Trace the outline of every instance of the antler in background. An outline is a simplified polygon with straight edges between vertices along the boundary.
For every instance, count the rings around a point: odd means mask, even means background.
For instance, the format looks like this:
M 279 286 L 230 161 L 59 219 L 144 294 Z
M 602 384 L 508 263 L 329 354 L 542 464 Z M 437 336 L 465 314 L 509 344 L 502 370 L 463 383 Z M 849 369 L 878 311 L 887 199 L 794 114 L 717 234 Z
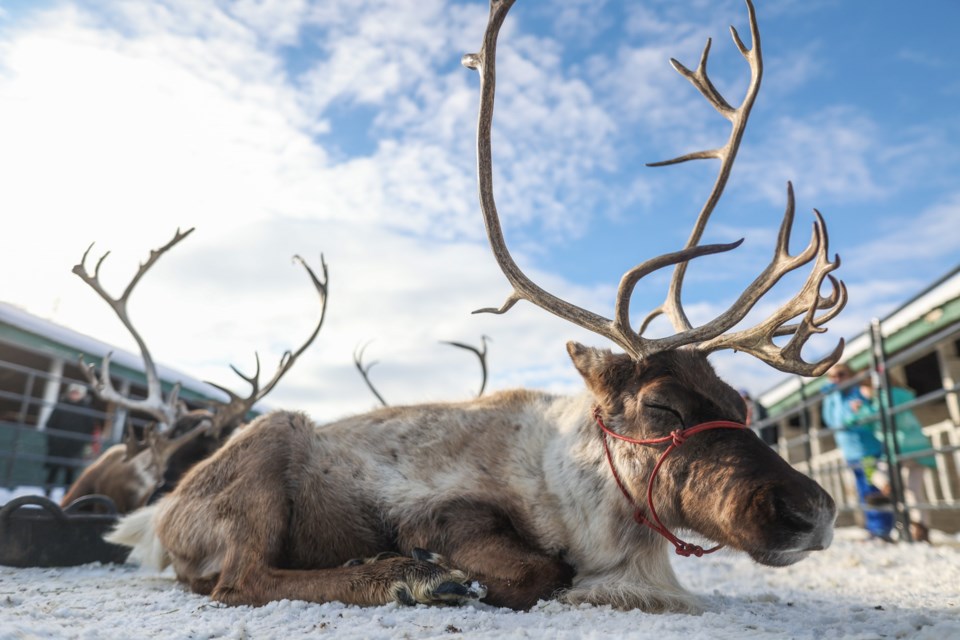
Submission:
M 492 339 L 485 335 L 481 335 L 481 348 L 464 343 L 452 341 L 440 341 L 443 343 L 472 352 L 476 355 L 480 363 L 482 378 L 480 388 L 476 397 L 481 397 L 484 393 L 488 377 L 488 368 L 486 359 L 487 353 L 487 342 Z
M 328 267 L 321 253 L 322 281 L 306 262 L 298 254 L 292 258 L 304 267 L 321 299 L 321 309 L 319 319 L 314 329 L 303 344 L 295 352 L 287 351 L 282 356 L 275 373 L 261 390 L 259 381 L 260 373 L 260 365 L 259 356 L 255 351 L 256 369 L 252 376 L 244 375 L 235 365 L 230 365 L 231 369 L 252 387 L 249 396 L 242 397 L 231 390 L 217 384 L 207 381 L 212 386 L 226 393 L 230 398 L 227 403 L 220 403 L 215 413 L 211 432 L 216 438 L 225 426 L 242 417 L 258 402 L 271 392 L 284 375 L 290 370 L 298 358 L 314 341 L 323 325 L 327 309 L 328 295 Z
M 488 336 L 482 335 L 480 348 L 464 343 L 452 341 L 439 341 L 443 344 L 446 344 L 475 353 L 480 362 L 482 378 L 480 387 L 477 397 L 482 396 L 486 387 L 488 375 L 488 369 L 486 360 Z M 353 357 L 355 366 L 369 389 L 383 406 L 390 406 L 376 388 L 370 378 L 369 372 L 379 361 L 375 361 L 367 364 L 363 364 L 363 355 L 370 343 L 368 342 L 354 351 Z
M 177 230 L 172 240 L 158 249 L 152 250 L 146 262 L 140 264 L 138 270 L 119 298 L 114 298 L 107 293 L 100 282 L 100 269 L 110 251 L 104 253 L 97 262 L 91 275 L 85 263 L 93 245 L 92 243 L 84 253 L 81 262 L 73 267 L 72 271 L 98 293 L 110 306 L 135 340 L 143 358 L 148 395 L 146 399 L 136 400 L 122 395 L 113 387 L 110 375 L 110 361 L 113 353 L 108 353 L 102 361 L 99 379 L 93 364 L 87 364 L 80 356 L 80 368 L 96 392 L 104 401 L 149 414 L 157 420 L 161 431 L 167 430 L 175 423 L 179 413 L 178 395 L 180 387 L 179 383 L 174 385 L 164 401 L 161 383 L 156 370 L 156 365 L 144 341 L 130 320 L 127 305 L 130 295 L 142 277 L 164 253 L 191 234 L 195 228 L 191 228 L 184 232 Z
M 388 406 L 388 404 L 373 384 L 369 376 L 370 369 L 378 363 L 378 360 L 365 365 L 362 363 L 364 352 L 370 343 L 368 342 L 354 351 L 353 357 L 355 366 L 369 389 L 381 404 L 383 406 Z

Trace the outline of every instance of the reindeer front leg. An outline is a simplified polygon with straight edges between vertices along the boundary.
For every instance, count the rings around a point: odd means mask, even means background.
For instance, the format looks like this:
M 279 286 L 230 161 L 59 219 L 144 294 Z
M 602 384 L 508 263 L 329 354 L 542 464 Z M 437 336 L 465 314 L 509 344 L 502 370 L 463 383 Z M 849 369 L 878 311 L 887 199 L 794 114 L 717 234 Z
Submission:
M 481 599 L 486 604 L 520 610 L 529 609 L 539 601 L 553 599 L 571 586 L 574 573 L 573 567 L 556 556 L 547 553 L 527 541 L 513 519 L 500 508 L 490 505 L 459 501 L 432 511 L 422 524 L 415 524 L 400 533 L 400 548 L 418 545 L 427 546 L 438 550 L 455 566 L 472 576 L 486 587 L 487 595 Z
M 459 605 L 482 598 L 487 591 L 464 572 L 450 568 L 440 556 L 417 548 L 410 556 L 382 555 L 368 561 L 350 562 L 341 567 L 313 570 L 293 570 L 251 566 L 241 560 L 237 565 L 225 567 L 211 595 L 215 600 L 234 605 L 260 605 L 280 599 L 301 600 L 320 603 L 334 601 L 363 606 L 386 604 L 392 602 L 408 605 L 422 604 L 435 605 Z
M 570 587 L 574 572 L 572 567 L 561 560 L 538 551 L 523 543 L 511 535 L 491 534 L 463 546 L 450 554 L 451 561 L 476 577 L 487 589 L 487 596 L 481 600 L 490 605 L 520 610 L 530 609 L 541 600 L 551 600 Z

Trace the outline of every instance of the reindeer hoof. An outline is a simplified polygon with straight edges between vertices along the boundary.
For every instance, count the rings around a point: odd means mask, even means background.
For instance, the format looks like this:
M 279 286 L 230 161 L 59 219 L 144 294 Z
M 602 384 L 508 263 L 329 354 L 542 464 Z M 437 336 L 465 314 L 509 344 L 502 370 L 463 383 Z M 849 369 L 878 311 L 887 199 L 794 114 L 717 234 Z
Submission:
M 449 567 L 446 559 L 439 555 L 416 547 L 411 554 L 413 562 L 405 572 L 404 578 L 393 586 L 393 595 L 396 602 L 406 605 L 424 604 L 433 605 L 460 605 L 483 598 L 487 592 L 486 588 L 470 578 L 462 571 Z
M 474 580 L 469 586 L 459 582 L 443 582 L 434 589 L 433 593 L 433 597 L 438 600 L 458 604 L 473 600 L 478 600 L 484 597 L 487 591 L 485 587 Z

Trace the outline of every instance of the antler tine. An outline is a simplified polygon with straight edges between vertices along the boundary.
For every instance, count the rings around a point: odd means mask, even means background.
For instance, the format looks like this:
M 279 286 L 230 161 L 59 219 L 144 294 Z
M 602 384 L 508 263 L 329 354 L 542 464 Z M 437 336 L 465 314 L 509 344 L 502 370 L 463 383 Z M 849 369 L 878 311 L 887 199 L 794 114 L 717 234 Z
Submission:
M 286 351 L 282 357 L 278 368 L 273 377 L 258 394 L 257 400 L 261 399 L 271 392 L 280 380 L 293 365 L 297 359 L 313 342 L 321 330 L 327 310 L 328 292 L 328 267 L 321 253 L 320 259 L 323 278 L 322 282 L 303 258 L 294 254 L 293 259 L 304 267 L 321 299 L 321 311 L 319 319 L 313 331 L 302 345 L 294 352 Z
M 259 385 L 260 367 L 259 355 L 255 353 L 256 363 L 256 371 L 253 376 L 246 376 L 231 364 L 231 369 L 245 381 L 251 385 L 251 392 L 245 399 L 218 384 L 207 383 L 227 393 L 230 398 L 229 403 L 220 403 L 220 408 L 215 414 L 211 431 L 215 436 L 219 435 L 224 426 L 244 415 L 260 400 L 270 393 L 283 376 L 290 370 L 297 359 L 312 343 L 320 332 L 326 315 L 328 298 L 328 267 L 322 254 L 320 258 L 322 273 L 322 281 L 300 255 L 294 255 L 293 260 L 299 263 L 305 269 L 321 298 L 321 310 L 319 319 L 314 329 L 303 344 L 295 352 L 285 351 L 274 375 L 261 390 Z
M 247 397 L 243 397 L 226 387 L 210 381 L 204 382 L 227 394 L 229 399 L 226 403 L 215 400 L 212 404 L 217 406 L 211 427 L 208 431 L 216 438 L 219 438 L 222 429 L 233 420 L 246 414 L 252 406 L 259 391 L 259 377 L 261 368 L 259 354 L 255 351 L 255 373 L 251 376 L 247 376 L 234 365 L 229 365 L 232 371 L 251 386 L 251 392 Z
M 711 43 L 708 38 L 696 71 L 691 71 L 674 59 L 670 59 L 672 66 L 682 75 L 689 80 L 716 110 L 731 122 L 731 132 L 725 145 L 719 148 L 691 153 L 670 160 L 647 164 L 652 167 L 671 165 L 698 159 L 720 159 L 720 167 L 712 189 L 699 214 L 687 243 L 688 248 L 698 244 L 709 219 L 725 188 L 744 134 L 749 116 L 758 94 L 762 78 L 763 66 L 760 37 L 754 8 L 751 0 L 746 0 L 753 48 L 747 49 L 735 28 L 729 27 L 735 44 L 750 66 L 751 77 L 746 93 L 739 107 L 733 109 L 712 84 L 707 72 L 707 64 Z M 676 331 L 689 331 L 692 327 L 682 307 L 682 285 L 688 263 L 684 262 L 676 266 L 664 305 L 652 311 L 642 325 L 640 334 L 652 318 L 662 313 L 667 315 Z
M 373 384 L 369 376 L 370 369 L 377 364 L 377 361 L 364 365 L 362 361 L 364 352 L 371 342 L 368 342 L 354 351 L 353 357 L 355 365 L 366 384 L 369 389 L 378 400 L 382 406 L 389 406 L 383 397 L 377 390 Z
M 150 251 L 148 259 L 142 263 L 120 297 L 114 298 L 104 289 L 99 279 L 100 269 L 110 252 L 104 253 L 97 262 L 91 275 L 86 265 L 87 258 L 93 246 L 92 242 L 83 254 L 81 261 L 71 269 L 77 275 L 108 303 L 138 345 L 144 364 L 148 395 L 145 400 L 134 400 L 117 392 L 113 386 L 109 374 L 111 353 L 104 357 L 101 369 L 101 375 L 98 380 L 92 365 L 86 365 L 81 356 L 82 370 L 98 394 L 104 401 L 112 402 L 129 409 L 145 412 L 157 419 L 161 429 L 172 427 L 178 416 L 177 397 L 179 393 L 179 382 L 174 387 L 165 403 L 163 397 L 162 386 L 156 370 L 156 365 L 148 348 L 129 318 L 127 306 L 130 295 L 141 278 L 162 255 L 193 232 L 193 227 L 182 233 L 178 227 L 173 238 L 162 247 Z
M 146 443 L 137 439 L 132 425 L 128 424 L 124 434 L 123 441 L 125 448 L 124 461 L 128 461 L 134 457 L 146 447 Z
M 476 355 L 480 362 L 482 377 L 481 386 L 476 396 L 480 398 L 483 394 L 487 383 L 488 373 L 488 369 L 486 360 L 487 350 L 487 343 L 490 338 L 485 335 L 481 335 L 481 349 L 468 344 L 454 341 L 441 341 L 442 343 L 470 351 Z
M 830 296 L 820 296 L 816 309 L 830 309 L 827 313 L 812 319 L 813 323 L 819 327 L 823 325 L 837 315 L 846 304 L 847 296 L 847 291 L 844 283 L 840 281 L 828 274 L 827 277 L 830 281 L 832 286 Z M 776 337 L 795 334 L 800 327 L 799 323 L 792 325 L 783 325 L 777 328 L 773 335 Z M 827 331 L 825 329 L 817 333 Z M 839 258 L 837 255 L 837 260 L 839 263 Z

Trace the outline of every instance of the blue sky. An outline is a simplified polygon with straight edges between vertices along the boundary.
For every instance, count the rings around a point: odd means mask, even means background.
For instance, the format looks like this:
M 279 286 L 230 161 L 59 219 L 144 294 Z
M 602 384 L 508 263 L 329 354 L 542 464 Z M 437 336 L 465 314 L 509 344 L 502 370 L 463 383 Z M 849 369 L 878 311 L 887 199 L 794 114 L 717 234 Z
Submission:
M 566 392 L 581 387 L 562 346 L 566 339 L 613 346 L 523 303 L 504 316 L 471 316 L 471 309 L 499 305 L 509 291 L 485 243 L 476 195 L 474 149 L 478 78 L 458 61 L 479 47 L 487 11 L 484 1 L 212 2 L 0 2 L 0 202 L 10 243 L 0 256 L 5 277 L 2 299 L 111 343 L 133 345 L 102 302 L 69 271 L 89 242 L 112 252 L 102 277 L 118 291 L 149 249 L 167 242 L 177 227 L 197 226 L 197 232 L 163 259 L 139 287 L 131 312 L 157 358 L 196 377 L 234 385 L 227 363 L 250 369 L 254 350 L 267 362 L 307 336 L 317 307 L 306 279 L 290 266 L 290 255 L 326 256 L 332 273 L 330 317 L 316 345 L 270 398 L 275 405 L 301 407 L 322 419 L 366 409 L 374 402 L 352 367 L 352 350 L 367 341 L 377 384 L 392 403 L 467 398 L 479 382 L 469 355 L 436 344 L 438 340 L 478 341 L 490 335 L 491 389 L 521 385 Z M 848 307 L 807 349 L 811 358 L 830 350 L 839 336 L 851 337 L 960 263 L 960 116 L 960 62 L 953 43 L 960 5 L 949 0 L 907 3 L 884 0 L 757 1 L 765 64 L 763 84 L 730 182 L 703 241 L 747 240 L 736 252 L 698 259 L 690 268 L 684 290 L 686 310 L 699 323 L 719 314 L 767 264 L 784 207 L 787 179 L 797 191 L 794 251 L 808 239 L 813 207 L 823 212 L 850 296 Z M 740 103 L 749 72 L 726 31 L 731 23 L 748 39 L 745 5 L 740 0 L 627 2 L 518 0 L 501 34 L 494 141 L 497 199 L 509 246 L 522 267 L 548 290 L 609 317 L 620 274 L 644 259 L 682 247 L 716 172 L 713 161 L 650 169 L 644 164 L 723 144 L 728 125 L 667 62 L 670 56 L 695 67 L 706 37 L 713 37 L 710 76 L 730 102 Z M 746 355 L 717 354 L 715 364 L 732 384 L 762 392 L 783 376 Z M 642 282 L 633 300 L 639 315 L 663 301 L 669 276 L 666 271 Z M 757 322 L 800 284 L 796 276 L 779 285 L 746 321 Z

